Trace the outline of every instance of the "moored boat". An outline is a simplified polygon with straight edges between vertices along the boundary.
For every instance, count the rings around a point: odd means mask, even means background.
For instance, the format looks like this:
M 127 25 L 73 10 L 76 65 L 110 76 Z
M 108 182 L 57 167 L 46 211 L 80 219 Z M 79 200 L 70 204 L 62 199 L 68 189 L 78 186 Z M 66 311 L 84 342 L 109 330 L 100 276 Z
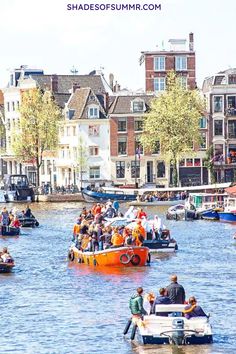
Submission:
M 69 251 L 68 257 L 70 261 L 75 261 L 79 263 L 84 263 L 90 266 L 108 266 L 123 267 L 144 266 L 148 263 L 149 259 L 149 250 L 147 247 L 131 246 L 126 246 L 110 248 L 101 251 L 89 252 L 83 252 L 74 246 L 72 246 Z
M 229 198 L 225 198 L 224 205 L 224 210 L 222 211 L 218 211 L 219 220 L 222 222 L 236 223 L 236 198 L 232 197 L 227 197 Z
M 37 227 L 39 226 L 39 222 L 37 220 L 34 216 L 28 217 L 22 216 L 22 215 L 18 217 L 19 221 L 21 225 L 21 227 L 28 227 L 32 228 Z
M 220 211 L 220 209 L 214 209 L 210 208 L 210 209 L 205 210 L 199 213 L 199 215 L 202 219 L 207 220 L 219 220 L 219 216 L 218 211 Z
M 144 344 L 152 344 L 161 345 L 165 344 L 184 345 L 209 344 L 213 342 L 213 338 L 211 325 L 209 321 L 209 317 L 193 317 L 189 319 L 182 317 L 182 311 L 185 309 L 186 305 L 174 304 L 168 305 L 156 305 L 155 314 L 144 316 L 143 320 L 137 320 L 133 319 L 133 321 L 136 325 L 141 336 Z M 165 317 L 164 313 L 168 313 L 169 315 Z

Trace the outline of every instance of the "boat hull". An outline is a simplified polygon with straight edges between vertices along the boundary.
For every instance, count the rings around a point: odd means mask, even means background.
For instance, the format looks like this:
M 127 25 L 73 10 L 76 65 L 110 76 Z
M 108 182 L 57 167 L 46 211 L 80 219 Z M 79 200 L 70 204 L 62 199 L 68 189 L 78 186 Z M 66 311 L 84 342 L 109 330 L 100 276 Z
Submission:
M 21 224 L 21 227 L 29 227 L 33 228 L 34 227 L 38 227 L 39 225 L 39 223 L 36 218 L 28 217 L 19 217 L 19 220 Z
M 129 203 L 130 206 L 151 206 L 149 207 L 156 206 L 171 206 L 178 205 L 180 202 L 180 200 L 168 200 L 164 201 L 159 200 L 161 201 L 145 202 L 134 201 Z
M 20 233 L 20 228 L 16 228 L 8 226 L 1 226 L 1 235 L 4 236 L 18 236 Z
M 148 247 L 150 253 L 168 252 L 174 252 L 179 249 L 178 248 L 176 241 L 169 241 L 163 240 L 157 239 L 159 240 L 146 240 L 143 242 L 143 246 Z
M 7 273 L 11 272 L 11 271 L 15 265 L 14 262 L 10 263 L 8 263 L 0 262 L 0 273 Z
M 223 222 L 236 223 L 236 212 L 218 212 L 219 218 L 220 221 Z
M 83 252 L 79 250 L 75 247 L 72 247 L 69 252 L 68 258 L 79 263 L 84 263 L 90 266 L 103 266 L 127 267 L 140 266 L 145 266 L 148 261 L 149 253 L 149 249 L 146 247 L 131 246 L 133 247 L 124 247 L 110 248 L 102 251 L 88 252 Z
M 186 339 L 184 344 L 191 345 L 198 345 L 211 344 L 213 341 L 213 336 L 211 335 L 195 336 L 197 335 L 188 335 Z M 167 337 L 151 335 L 150 336 L 146 335 L 144 336 L 142 336 L 143 342 L 143 344 L 161 345 L 166 344 L 171 344 L 169 338 Z
M 219 216 L 218 212 L 212 209 L 204 211 L 203 211 L 199 213 L 200 217 L 205 220 L 219 220 Z
M 83 190 L 82 191 L 82 195 L 85 200 L 86 201 L 90 202 L 99 201 L 115 200 L 122 201 L 132 201 L 136 200 L 137 196 L 135 194 L 115 193 L 107 193 L 91 191 L 85 189 Z

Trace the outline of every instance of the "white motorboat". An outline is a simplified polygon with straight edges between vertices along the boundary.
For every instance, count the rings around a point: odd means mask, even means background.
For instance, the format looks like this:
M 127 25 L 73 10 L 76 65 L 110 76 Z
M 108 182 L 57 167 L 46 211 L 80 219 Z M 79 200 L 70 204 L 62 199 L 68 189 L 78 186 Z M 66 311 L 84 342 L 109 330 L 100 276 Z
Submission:
M 133 319 L 134 326 L 132 332 L 133 338 L 135 335 L 135 330 L 137 329 L 142 338 L 144 344 L 158 344 L 162 345 L 164 344 L 185 345 L 208 344 L 212 343 L 213 341 L 212 327 L 209 321 L 209 316 L 199 317 L 193 317 L 189 319 L 182 317 L 182 312 L 187 305 L 172 304 L 170 305 L 156 305 L 155 311 L 159 315 L 151 314 L 153 315 L 144 316 L 143 320 Z M 160 316 L 160 312 L 164 314 L 168 313 L 168 316 Z

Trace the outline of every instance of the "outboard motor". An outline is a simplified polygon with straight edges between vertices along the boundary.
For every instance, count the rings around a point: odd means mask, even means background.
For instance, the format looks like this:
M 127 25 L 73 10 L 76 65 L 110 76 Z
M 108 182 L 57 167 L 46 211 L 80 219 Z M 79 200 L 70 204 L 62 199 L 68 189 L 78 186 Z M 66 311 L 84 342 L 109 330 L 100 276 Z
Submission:
M 184 320 L 182 319 L 174 319 L 172 323 L 173 334 L 172 335 L 172 340 L 173 344 L 178 345 L 182 345 L 184 340 Z

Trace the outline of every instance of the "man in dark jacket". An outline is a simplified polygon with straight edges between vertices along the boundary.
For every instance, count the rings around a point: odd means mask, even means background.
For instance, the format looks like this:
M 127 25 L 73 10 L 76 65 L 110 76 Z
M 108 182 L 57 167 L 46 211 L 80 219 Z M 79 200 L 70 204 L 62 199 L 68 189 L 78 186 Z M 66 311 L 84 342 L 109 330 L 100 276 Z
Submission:
M 182 285 L 178 284 L 177 279 L 177 275 L 172 275 L 170 279 L 171 281 L 171 282 L 166 288 L 166 294 L 170 299 L 172 304 L 184 304 L 185 300 L 185 291 Z
M 143 299 L 142 295 L 143 293 L 143 289 L 142 287 L 138 287 L 137 289 L 137 293 L 131 297 L 129 303 L 129 307 L 131 311 L 132 315 L 134 315 L 138 317 L 143 317 L 141 316 L 147 314 L 147 313 L 143 307 Z
M 151 310 L 151 314 L 155 314 L 155 306 L 160 304 L 163 305 L 171 304 L 171 301 L 169 297 L 165 295 L 166 290 L 164 288 L 160 288 L 159 291 L 160 296 L 157 296 L 152 306 Z M 168 312 L 163 312 L 161 313 L 156 313 L 157 316 L 168 316 Z

